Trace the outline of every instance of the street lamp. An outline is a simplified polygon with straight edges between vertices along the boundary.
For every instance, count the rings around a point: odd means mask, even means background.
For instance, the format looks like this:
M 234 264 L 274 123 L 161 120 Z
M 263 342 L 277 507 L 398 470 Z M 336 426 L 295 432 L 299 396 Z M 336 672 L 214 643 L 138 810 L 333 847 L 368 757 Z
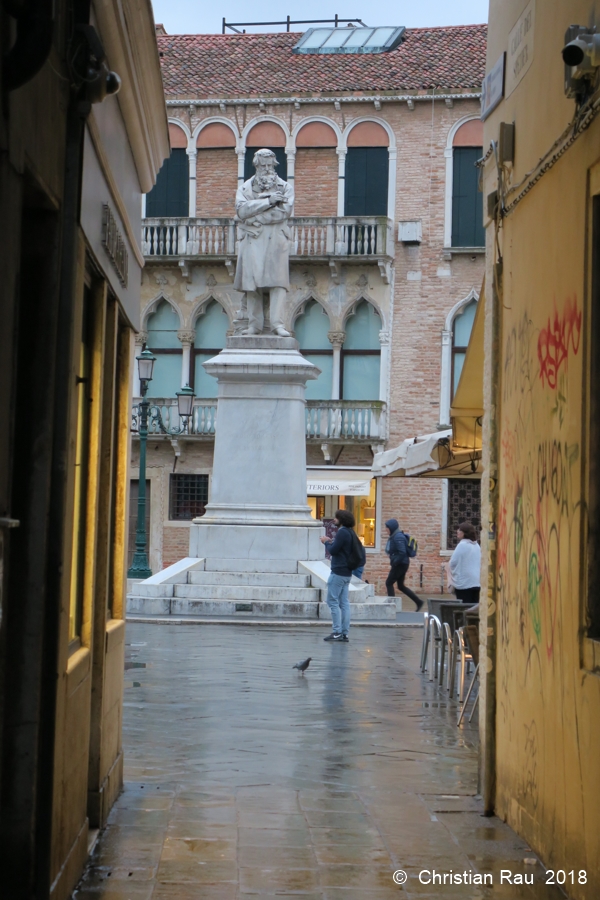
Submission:
M 136 535 L 134 556 L 127 574 L 128 578 L 145 579 L 152 575 L 146 549 L 146 450 L 149 419 L 156 423 L 162 433 L 174 436 L 188 433 L 190 418 L 193 412 L 194 391 L 187 385 L 176 392 L 179 416 L 182 422 L 179 428 L 168 429 L 164 424 L 160 408 L 152 405 L 146 397 L 149 383 L 152 379 L 154 365 L 156 358 L 145 345 L 137 359 L 141 400 L 134 413 L 134 418 L 137 422 L 140 442 L 139 461 L 139 479 Z

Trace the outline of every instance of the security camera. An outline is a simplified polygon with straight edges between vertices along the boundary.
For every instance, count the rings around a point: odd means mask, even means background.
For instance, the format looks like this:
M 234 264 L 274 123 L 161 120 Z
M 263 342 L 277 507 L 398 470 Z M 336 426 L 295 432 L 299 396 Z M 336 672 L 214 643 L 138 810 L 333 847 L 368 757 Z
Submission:
M 94 103 L 102 102 L 106 96 L 116 94 L 120 90 L 121 84 L 121 80 L 119 76 L 116 72 L 109 70 L 106 64 L 103 62 L 96 68 L 90 68 L 87 91 L 87 95 L 89 102 Z
M 600 35 L 595 33 L 595 29 L 589 29 L 584 26 L 572 25 L 567 30 L 565 37 L 565 45 L 562 50 L 562 57 L 565 64 L 565 93 L 567 97 L 575 98 L 580 102 L 591 92 L 600 64 Z

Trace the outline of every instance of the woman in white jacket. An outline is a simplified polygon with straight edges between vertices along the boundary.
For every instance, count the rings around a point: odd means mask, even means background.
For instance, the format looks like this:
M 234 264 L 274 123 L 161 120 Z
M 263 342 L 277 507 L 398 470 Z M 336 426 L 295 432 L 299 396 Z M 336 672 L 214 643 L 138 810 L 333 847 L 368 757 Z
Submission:
M 476 531 L 472 523 L 464 522 L 458 526 L 457 535 L 459 542 L 454 551 L 449 563 L 451 577 L 457 599 L 473 605 L 479 603 L 480 587 L 481 550 L 477 538 Z

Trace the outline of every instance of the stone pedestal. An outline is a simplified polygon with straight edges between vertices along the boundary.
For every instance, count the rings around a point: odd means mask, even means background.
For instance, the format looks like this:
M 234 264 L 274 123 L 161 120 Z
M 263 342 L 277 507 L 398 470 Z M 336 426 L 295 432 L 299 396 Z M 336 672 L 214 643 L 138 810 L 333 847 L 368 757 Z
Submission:
M 218 408 L 210 502 L 203 517 L 194 520 L 190 532 L 190 556 L 198 558 L 307 560 L 323 558 L 324 552 L 319 540 L 323 526 L 312 518 L 306 499 L 305 388 L 306 381 L 318 377 L 319 369 L 299 354 L 296 339 L 262 335 L 229 337 L 224 351 L 202 365 L 218 382 Z

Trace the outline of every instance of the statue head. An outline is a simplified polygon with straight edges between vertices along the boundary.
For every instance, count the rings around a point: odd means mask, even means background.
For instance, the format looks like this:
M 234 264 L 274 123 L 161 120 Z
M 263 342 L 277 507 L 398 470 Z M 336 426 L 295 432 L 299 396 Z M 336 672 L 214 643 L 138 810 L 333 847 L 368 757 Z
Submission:
M 278 164 L 275 153 L 268 149 L 260 149 L 255 154 L 253 158 L 253 164 L 256 170 L 256 174 L 254 177 L 254 183 L 260 192 L 275 188 L 277 184 L 277 175 L 275 168 Z

